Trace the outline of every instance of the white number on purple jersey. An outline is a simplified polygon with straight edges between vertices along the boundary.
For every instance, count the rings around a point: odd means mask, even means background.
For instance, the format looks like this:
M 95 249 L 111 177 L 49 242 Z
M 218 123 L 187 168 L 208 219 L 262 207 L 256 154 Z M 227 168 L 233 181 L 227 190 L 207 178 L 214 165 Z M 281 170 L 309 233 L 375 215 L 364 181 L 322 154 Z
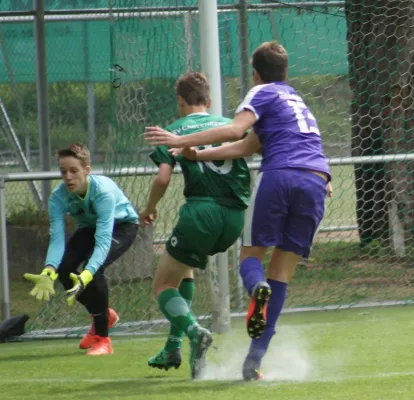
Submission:
M 315 117 L 313 115 L 310 111 L 302 101 L 287 100 L 288 105 L 292 107 L 296 117 L 298 126 L 301 133 L 312 133 L 316 134 L 320 137 L 320 132 L 317 126 Z

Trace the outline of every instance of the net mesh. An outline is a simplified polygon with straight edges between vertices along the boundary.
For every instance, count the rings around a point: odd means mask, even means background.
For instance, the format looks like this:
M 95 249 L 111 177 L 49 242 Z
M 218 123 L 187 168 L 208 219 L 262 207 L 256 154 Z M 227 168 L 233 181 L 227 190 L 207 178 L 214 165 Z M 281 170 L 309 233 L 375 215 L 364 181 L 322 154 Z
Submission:
M 113 105 L 111 123 L 111 149 L 106 160 L 106 169 L 115 171 L 125 166 L 138 173 L 141 172 L 147 176 L 141 176 L 118 178 L 118 182 L 139 210 L 144 207 L 149 193 L 153 176 L 157 172 L 148 156 L 151 149 L 143 140 L 142 134 L 145 126 L 154 125 L 166 126 L 176 118 L 176 100 L 174 86 L 177 77 L 199 63 L 196 58 L 198 51 L 194 23 L 197 19 L 189 12 L 180 12 L 173 9 L 161 11 L 143 11 L 141 15 L 132 17 L 128 13 L 114 12 L 115 19 L 111 27 L 113 62 L 111 98 Z M 133 321 L 161 320 L 162 316 L 155 301 L 150 300 L 152 280 L 157 262 L 164 249 L 164 244 L 178 217 L 178 208 L 184 202 L 182 176 L 174 175 L 167 191 L 158 206 L 159 216 L 153 228 L 140 228 L 140 234 L 134 248 L 130 252 L 134 259 L 132 292 L 141 292 L 141 299 L 129 295 L 127 300 L 129 315 L 123 316 Z M 192 306 L 195 313 L 200 316 L 211 313 L 211 300 L 208 272 L 198 272 L 197 277 L 197 297 Z M 126 9 L 132 5 L 130 1 L 118 0 L 113 3 L 113 9 Z M 160 2 L 143 2 L 142 7 L 161 7 L 169 4 Z M 194 5 L 194 1 L 180 2 L 181 6 Z M 122 272 L 113 267 L 111 273 L 121 276 Z M 115 286 L 114 292 L 123 291 L 123 287 Z
M 332 165 L 334 197 L 327 200 L 325 217 L 315 239 L 311 258 L 301 263 L 291 284 L 286 304 L 287 308 L 308 307 L 335 308 L 375 302 L 399 301 L 405 303 L 412 299 L 413 208 L 412 103 L 413 6 L 410 1 L 386 1 L 374 0 L 338 2 L 334 1 L 306 2 L 291 1 L 247 2 L 247 40 L 243 40 L 240 8 L 232 7 L 240 2 L 228 0 L 218 2 L 222 6 L 218 15 L 224 115 L 231 116 L 251 82 L 242 67 L 252 50 L 263 41 L 276 39 L 286 47 L 290 57 L 289 82 L 301 94 L 318 121 L 325 151 Z M 112 19 L 106 23 L 110 38 L 109 93 L 101 95 L 110 103 L 110 126 L 103 145 L 105 170 L 110 174 L 127 167 L 133 176 L 115 178 L 138 210 L 144 206 L 155 170 L 148 158 L 151 149 L 143 142 L 142 133 L 147 124 L 165 126 L 176 118 L 174 83 L 177 76 L 187 71 L 200 69 L 197 1 L 143 1 L 113 0 L 111 4 Z M 119 311 L 124 322 L 119 333 L 157 332 L 161 316 L 151 296 L 153 274 L 164 245 L 177 219 L 177 212 L 183 201 L 181 176 L 177 173 L 159 207 L 159 218 L 154 227 L 140 230 L 138 239 L 132 249 L 107 272 L 111 287 L 111 306 Z M 69 334 L 79 334 L 87 322 L 85 313 L 79 308 L 62 313 L 62 293 L 37 313 L 30 331 L 70 327 Z M 229 252 L 231 312 L 245 312 L 247 301 L 237 270 L 238 243 Z M 214 306 L 211 284 L 212 268 L 198 273 L 194 312 L 200 316 L 210 315 Z M 14 311 L 28 305 L 12 300 Z M 389 156 L 392 161 L 357 157 Z M 20 283 L 14 282 L 16 300 Z

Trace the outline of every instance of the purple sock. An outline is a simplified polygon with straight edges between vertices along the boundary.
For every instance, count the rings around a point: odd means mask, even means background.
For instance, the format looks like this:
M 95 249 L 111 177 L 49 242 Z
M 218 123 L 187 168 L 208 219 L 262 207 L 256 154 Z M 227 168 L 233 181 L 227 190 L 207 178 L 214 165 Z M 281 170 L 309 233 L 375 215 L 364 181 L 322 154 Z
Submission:
M 240 267 L 240 274 L 242 278 L 244 285 L 250 296 L 252 288 L 259 282 L 265 280 L 264 275 L 263 266 L 261 262 L 256 258 L 252 257 L 248 257 L 241 262 Z
M 260 364 L 261 360 L 265 354 L 272 338 L 275 333 L 275 328 L 277 320 L 282 310 L 286 295 L 288 284 L 279 281 L 268 279 L 267 281 L 269 284 L 272 292 L 267 306 L 267 323 L 261 336 L 257 339 L 252 339 L 249 351 L 247 358 L 254 360 Z

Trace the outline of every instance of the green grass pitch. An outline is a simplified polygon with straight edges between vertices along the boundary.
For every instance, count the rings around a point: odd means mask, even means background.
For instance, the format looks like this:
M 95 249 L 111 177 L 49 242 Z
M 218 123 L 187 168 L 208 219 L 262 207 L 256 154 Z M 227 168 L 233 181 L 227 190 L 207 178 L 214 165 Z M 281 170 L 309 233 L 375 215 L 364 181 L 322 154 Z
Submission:
M 164 337 L 113 338 L 114 355 L 101 357 L 85 357 L 84 351 L 78 350 L 76 340 L 60 340 L 39 342 L 7 343 L 0 345 L 0 398 L 9 400 L 150 399 L 200 399 L 246 400 L 255 399 L 324 400 L 332 399 L 397 400 L 412 399 L 414 391 L 414 358 L 412 350 L 414 343 L 414 330 L 413 307 L 405 307 L 358 309 L 330 312 L 299 313 L 282 315 L 279 323 L 278 332 L 266 357 L 263 368 L 266 379 L 260 382 L 243 382 L 240 377 L 240 367 L 249 343 L 242 321 L 234 322 L 232 333 L 215 335 L 215 346 L 208 353 L 209 365 L 206 380 L 194 382 L 189 379 L 189 370 L 187 361 L 178 370 L 162 371 L 151 369 L 146 365 L 146 360 L 163 346 Z M 184 360 L 188 355 L 188 344 L 184 343 Z

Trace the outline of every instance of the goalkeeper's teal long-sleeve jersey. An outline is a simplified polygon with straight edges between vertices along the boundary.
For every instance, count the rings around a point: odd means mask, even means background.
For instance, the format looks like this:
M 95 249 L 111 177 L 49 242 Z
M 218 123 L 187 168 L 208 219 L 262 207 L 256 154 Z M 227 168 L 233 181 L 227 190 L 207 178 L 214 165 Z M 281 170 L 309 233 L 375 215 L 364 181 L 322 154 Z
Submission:
M 93 274 L 99 269 L 104 262 L 110 249 L 114 224 L 128 222 L 139 223 L 139 218 L 130 201 L 113 180 L 105 176 L 89 175 L 89 183 L 87 193 L 84 198 L 74 193 L 69 192 L 66 185 L 62 182 L 52 193 L 49 199 L 50 240 L 45 265 L 50 265 L 58 269 L 65 250 L 65 213 L 74 218 L 77 228 L 89 227 L 96 228 L 95 237 L 95 248 L 85 268 Z

